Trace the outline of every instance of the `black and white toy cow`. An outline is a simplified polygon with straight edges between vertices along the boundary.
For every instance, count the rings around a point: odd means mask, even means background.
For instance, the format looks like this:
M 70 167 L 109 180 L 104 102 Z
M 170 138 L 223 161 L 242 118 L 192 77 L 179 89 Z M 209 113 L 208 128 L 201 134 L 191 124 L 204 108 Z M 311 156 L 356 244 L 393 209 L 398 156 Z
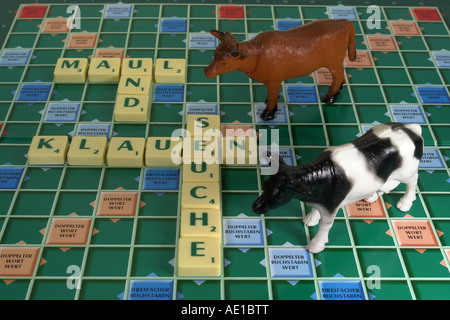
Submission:
M 402 183 L 406 183 L 406 191 L 402 198 L 397 202 L 397 208 L 402 211 L 408 211 L 416 198 L 415 191 L 417 184 L 419 163 L 423 153 L 423 141 L 420 124 L 387 123 L 376 125 L 365 134 L 353 141 L 339 146 L 328 147 L 314 162 L 299 166 L 288 166 L 280 159 L 278 172 L 267 179 L 263 185 L 263 193 L 253 204 L 253 212 L 261 214 L 281 206 L 293 199 L 298 199 L 312 206 L 312 211 L 304 217 L 304 223 L 308 226 L 313 226 L 320 222 L 318 233 L 310 242 L 307 247 L 310 252 L 317 253 L 323 250 L 328 240 L 328 235 L 338 210 L 345 205 L 362 200 L 373 202 L 381 195 L 389 192 Z

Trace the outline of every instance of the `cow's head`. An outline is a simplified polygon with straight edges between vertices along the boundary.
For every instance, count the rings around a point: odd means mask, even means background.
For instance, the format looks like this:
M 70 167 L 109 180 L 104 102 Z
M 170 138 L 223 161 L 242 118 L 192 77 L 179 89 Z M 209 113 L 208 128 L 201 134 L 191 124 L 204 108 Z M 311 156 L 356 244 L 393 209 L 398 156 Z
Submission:
M 241 49 L 239 43 L 232 34 L 228 31 L 224 33 L 224 32 L 216 30 L 212 30 L 209 32 L 221 41 L 215 50 L 213 62 L 209 66 L 204 69 L 205 75 L 209 78 L 213 78 L 221 74 L 237 70 L 242 62 L 247 56 L 246 52 Z
M 297 167 L 289 167 L 279 156 L 279 168 L 277 173 L 269 177 L 263 184 L 263 192 L 259 198 L 257 198 L 253 204 L 252 208 L 255 213 L 263 214 L 269 210 L 277 208 L 289 202 L 293 197 L 300 198 L 302 194 L 309 194 L 310 192 L 309 188 L 296 176 Z

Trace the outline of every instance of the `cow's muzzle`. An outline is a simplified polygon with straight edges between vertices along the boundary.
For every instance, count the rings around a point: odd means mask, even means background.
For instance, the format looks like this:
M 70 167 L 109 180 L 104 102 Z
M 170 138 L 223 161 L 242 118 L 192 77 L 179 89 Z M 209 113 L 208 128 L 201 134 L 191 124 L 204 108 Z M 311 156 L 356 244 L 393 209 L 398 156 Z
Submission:
M 265 201 L 261 198 L 263 197 L 259 197 L 259 198 L 255 200 L 252 206 L 252 210 L 256 213 L 259 214 L 263 214 L 267 212 L 268 211 L 268 207 L 266 206 Z
M 206 77 L 211 78 L 213 78 L 217 76 L 217 73 L 213 71 L 213 67 L 211 65 L 209 66 L 204 69 L 204 74 L 205 72 Z

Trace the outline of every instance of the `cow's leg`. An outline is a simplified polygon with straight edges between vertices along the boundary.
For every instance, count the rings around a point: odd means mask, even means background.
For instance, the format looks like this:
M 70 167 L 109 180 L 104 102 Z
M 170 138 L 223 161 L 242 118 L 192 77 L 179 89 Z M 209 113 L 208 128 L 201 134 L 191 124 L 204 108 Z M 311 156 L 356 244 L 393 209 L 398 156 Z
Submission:
M 396 180 L 389 180 L 385 182 L 385 183 L 377 192 L 378 196 L 381 196 L 388 193 L 394 189 L 399 185 L 400 181 Z
M 369 202 L 375 202 L 378 198 L 379 196 L 377 192 L 374 193 L 369 196 L 365 198 L 364 197 L 364 201 Z
M 329 68 L 329 70 L 332 74 L 333 78 L 333 81 L 326 95 L 321 101 L 327 104 L 333 104 L 337 99 L 337 97 L 339 93 L 342 88 L 342 86 L 345 82 L 344 67 L 341 63 L 336 66 L 332 68 Z
M 305 225 L 310 227 L 314 226 L 318 224 L 320 220 L 320 214 L 318 210 L 314 208 L 304 217 L 303 221 Z
M 323 208 L 319 208 L 320 215 L 321 217 L 318 231 L 314 238 L 310 242 L 307 246 L 308 250 L 313 253 L 317 253 L 323 251 L 325 247 L 325 245 L 328 241 L 328 235 L 330 230 L 332 226 L 337 212 L 339 208 L 335 209 L 333 212 L 329 212 L 329 211 Z
M 397 208 L 402 211 L 409 211 L 413 203 L 413 202 L 416 198 L 416 189 L 418 177 L 417 173 L 411 177 L 411 179 L 405 182 L 406 186 L 406 190 L 404 195 L 397 203 Z
M 266 85 L 268 92 L 267 105 L 265 109 L 261 114 L 260 116 L 264 121 L 268 121 L 274 119 L 275 115 L 275 113 L 277 110 L 277 101 L 279 97 L 279 93 L 281 84 L 281 82 L 277 81 L 273 82 Z

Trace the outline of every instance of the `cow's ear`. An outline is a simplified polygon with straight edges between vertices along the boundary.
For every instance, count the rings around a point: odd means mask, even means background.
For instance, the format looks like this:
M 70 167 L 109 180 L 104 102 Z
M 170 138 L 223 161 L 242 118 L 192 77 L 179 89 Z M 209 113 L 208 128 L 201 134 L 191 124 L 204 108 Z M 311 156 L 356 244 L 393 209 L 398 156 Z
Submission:
M 237 42 L 236 38 L 232 35 L 230 31 L 226 31 L 224 35 L 224 39 L 225 38 L 225 36 L 227 41 L 231 41 L 237 43 Z
M 210 33 L 214 36 L 220 40 L 222 40 L 223 36 L 224 38 L 225 33 L 221 32 L 223 31 L 215 30 L 210 30 Z

